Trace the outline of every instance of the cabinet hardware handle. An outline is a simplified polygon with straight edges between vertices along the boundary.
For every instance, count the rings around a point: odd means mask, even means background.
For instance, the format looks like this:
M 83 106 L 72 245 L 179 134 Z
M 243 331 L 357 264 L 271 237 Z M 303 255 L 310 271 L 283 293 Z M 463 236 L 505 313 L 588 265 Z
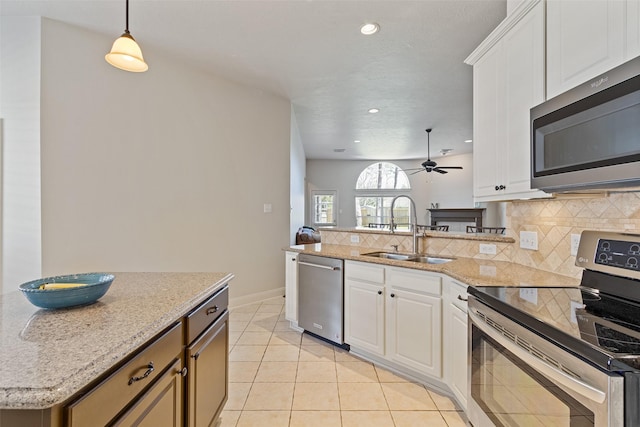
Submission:
M 180 371 L 177 372 L 183 377 L 186 377 L 188 373 L 188 371 L 187 367 L 183 367 Z
M 296 258 L 293 258 L 290 260 L 295 262 L 296 260 Z
M 382 295 L 382 291 L 380 290 L 376 293 L 378 293 L 378 295 Z
M 144 379 L 148 377 L 154 370 L 154 365 L 152 361 L 150 361 L 147 366 L 147 370 L 145 371 L 143 375 L 138 377 L 136 376 L 131 377 L 128 382 L 128 385 L 132 385 L 133 383 Z
M 394 298 L 395 296 L 394 292 L 393 294 L 392 292 L 390 295 L 391 298 Z
M 219 308 L 217 305 L 212 306 L 214 307 L 207 308 L 206 312 L 206 316 L 207 315 L 213 314 L 217 312 Z
M 457 299 L 461 301 L 467 302 L 468 300 L 468 298 L 464 298 L 459 294 L 458 293 Z

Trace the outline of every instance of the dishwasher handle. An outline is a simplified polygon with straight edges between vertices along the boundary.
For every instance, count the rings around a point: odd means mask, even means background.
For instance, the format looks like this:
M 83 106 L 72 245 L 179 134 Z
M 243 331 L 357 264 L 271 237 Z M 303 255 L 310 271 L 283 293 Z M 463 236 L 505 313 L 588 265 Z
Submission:
M 324 269 L 335 271 L 339 271 L 341 268 L 337 266 L 329 266 L 311 263 L 306 262 L 302 261 L 298 261 L 298 264 L 307 266 L 312 267 Z

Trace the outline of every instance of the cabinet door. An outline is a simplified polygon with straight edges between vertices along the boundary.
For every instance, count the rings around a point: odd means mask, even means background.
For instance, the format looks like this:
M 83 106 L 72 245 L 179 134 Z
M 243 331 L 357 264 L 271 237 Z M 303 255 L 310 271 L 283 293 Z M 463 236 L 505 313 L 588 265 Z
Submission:
M 219 318 L 192 344 L 187 349 L 187 362 L 188 366 L 187 387 L 187 427 L 207 427 L 217 418 L 228 398 L 228 321 L 229 315 L 227 311 Z
M 505 59 L 503 72 L 505 89 L 504 104 L 504 119 L 500 124 L 504 129 L 504 140 L 503 157 L 504 176 L 503 181 L 505 194 L 532 197 L 526 193 L 531 192 L 530 182 L 531 176 L 530 121 L 530 109 L 544 101 L 544 77 L 545 73 L 544 62 L 544 5 L 541 1 L 523 17 L 502 39 L 503 49 Z
M 297 322 L 298 320 L 297 299 L 298 289 L 298 267 L 297 263 L 298 253 L 294 252 L 285 252 L 285 317 L 288 321 Z
M 627 44 L 626 60 L 630 60 L 640 55 L 640 0 L 628 0 L 626 3 Z
M 182 359 L 178 359 L 171 366 L 156 382 L 153 386 L 138 399 L 132 408 L 127 411 L 123 416 L 116 420 L 113 425 L 118 426 L 163 427 L 177 427 L 182 426 L 183 415 L 182 411 L 183 393 L 183 379 L 181 373 L 182 363 Z
M 468 345 L 468 336 L 467 313 L 456 305 L 452 303 L 448 306 L 449 312 L 449 328 L 447 329 L 449 344 L 447 347 L 447 359 L 450 364 L 449 369 L 449 384 L 451 389 L 461 405 L 466 410 L 468 389 L 468 357 L 467 353 Z
M 441 337 L 441 298 L 390 288 L 388 298 L 388 318 L 387 323 L 389 330 L 387 335 L 388 345 L 388 352 L 387 357 L 396 362 L 425 374 L 438 378 L 442 376 L 441 361 L 442 342 Z
M 379 355 L 384 355 L 384 286 L 367 283 L 348 278 L 345 282 L 345 342 L 354 347 Z
M 626 2 L 619 0 L 600 0 L 580 1 L 548 0 L 547 5 L 547 98 L 552 98 L 624 62 L 625 58 L 624 52 L 626 21 L 625 16 Z
M 504 57 L 501 44 L 494 46 L 474 65 L 473 74 L 473 123 L 474 133 L 473 152 L 474 198 L 493 197 L 497 194 L 496 186 L 502 184 L 502 165 L 506 160 L 503 153 L 498 147 L 499 142 L 503 140 L 502 125 L 504 98 L 503 83 Z

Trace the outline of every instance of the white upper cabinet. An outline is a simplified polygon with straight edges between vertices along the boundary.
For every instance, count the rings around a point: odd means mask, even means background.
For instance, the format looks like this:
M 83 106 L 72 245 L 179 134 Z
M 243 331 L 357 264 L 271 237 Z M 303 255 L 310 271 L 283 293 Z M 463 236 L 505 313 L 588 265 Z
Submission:
M 640 55 L 640 0 L 631 0 L 626 3 L 627 12 L 626 10 L 627 28 L 627 59 L 632 59 Z
M 474 177 L 474 199 L 479 202 L 541 197 L 548 197 L 546 193 L 530 189 L 530 138 L 529 133 L 530 109 L 544 101 L 545 65 L 544 56 L 544 4 L 541 0 L 525 1 L 495 29 L 491 34 L 464 62 L 473 65 L 473 80 L 474 144 L 473 155 Z
M 635 57 L 640 53 L 639 0 L 595 0 L 585 1 L 547 0 L 547 99 L 554 97 Z

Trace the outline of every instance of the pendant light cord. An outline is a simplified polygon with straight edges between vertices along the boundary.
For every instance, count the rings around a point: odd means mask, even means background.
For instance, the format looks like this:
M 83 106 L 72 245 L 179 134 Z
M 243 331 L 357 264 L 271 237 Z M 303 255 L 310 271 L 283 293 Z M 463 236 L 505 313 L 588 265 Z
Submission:
M 130 34 L 128 29 L 129 23 L 129 0 L 126 0 L 126 21 L 125 34 Z

